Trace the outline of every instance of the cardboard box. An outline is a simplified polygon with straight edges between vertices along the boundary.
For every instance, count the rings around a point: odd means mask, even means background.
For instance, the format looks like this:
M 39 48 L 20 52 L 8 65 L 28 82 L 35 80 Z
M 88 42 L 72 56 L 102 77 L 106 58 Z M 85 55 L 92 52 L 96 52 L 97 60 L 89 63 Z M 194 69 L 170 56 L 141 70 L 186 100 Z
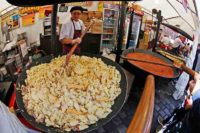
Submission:
M 102 29 L 103 21 L 101 20 L 95 20 L 95 24 L 91 27 L 91 33 L 96 34 L 101 34 L 102 33 Z
M 141 11 L 142 9 L 140 5 L 136 4 L 134 4 L 133 7 L 133 9 L 137 11 Z
M 96 11 L 89 11 L 88 14 L 88 18 L 91 19 L 95 18 L 96 19 L 102 19 L 102 12 Z
M 96 11 L 95 10 L 94 17 L 97 19 L 102 19 L 102 12 Z
M 96 11 L 86 11 L 88 12 L 83 12 L 82 17 L 81 15 L 81 19 L 84 23 L 84 24 L 91 21 L 91 19 L 97 19 L 102 20 L 102 12 Z

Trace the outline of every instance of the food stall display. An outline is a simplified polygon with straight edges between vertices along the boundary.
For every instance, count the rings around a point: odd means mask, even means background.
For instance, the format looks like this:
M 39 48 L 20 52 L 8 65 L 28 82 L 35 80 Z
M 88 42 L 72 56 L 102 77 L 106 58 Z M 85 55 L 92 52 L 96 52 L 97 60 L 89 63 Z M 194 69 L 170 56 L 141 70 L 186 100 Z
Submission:
M 170 54 L 170 53 L 160 49 L 158 49 L 155 51 L 162 55 L 173 61 L 179 62 L 181 64 L 185 64 L 185 60 L 182 58 L 178 56 L 176 56 L 172 54 Z
M 29 122 L 38 129 L 45 132 L 53 132 L 74 131 L 89 132 L 103 125 L 113 118 L 119 111 L 122 107 L 127 96 L 127 87 L 126 78 L 121 68 L 118 64 L 100 56 L 89 55 L 83 56 L 80 55 L 76 56 L 74 55 L 65 69 L 63 66 L 65 62 L 65 56 L 47 59 L 46 61 L 45 58 L 40 61 L 33 63 L 28 70 L 24 70 L 17 81 L 17 104 L 22 114 L 26 119 Z M 107 48 L 111 49 L 116 48 L 116 40 L 118 39 L 117 55 L 121 55 L 121 33 L 124 33 L 124 29 L 117 38 L 118 25 L 119 7 L 111 4 L 103 4 L 103 14 L 95 12 L 88 12 L 85 25 L 87 26 L 88 17 L 90 20 L 95 16 L 94 14 L 101 16 L 101 17 L 97 17 L 100 21 L 103 15 L 103 22 L 96 21 L 96 25 L 91 30 L 92 33 L 102 34 L 101 38 L 101 49 Z M 172 67 L 172 62 L 157 54 L 152 52 L 135 50 L 135 51 L 126 55 L 127 58 L 131 58 L 140 59 L 141 61 L 128 60 L 129 63 L 142 70 L 154 75 L 166 78 L 176 78 L 179 74 L 179 69 Z M 129 29 L 127 48 L 137 48 L 142 20 L 142 15 L 134 9 L 130 24 Z M 52 31 L 50 34 L 52 38 L 52 49 L 55 44 L 55 24 L 53 22 L 51 27 Z M 120 13 L 120 30 L 123 29 L 124 20 L 124 13 Z M 55 22 L 57 5 L 55 3 L 51 21 Z M 148 38 L 149 37 L 144 37 L 145 43 Z M 121 10 L 125 9 L 126 6 L 122 6 Z M 31 25 L 34 21 L 28 21 Z M 147 64 L 148 61 L 154 62 Z M 153 117 L 152 112 L 149 116 Z M 150 109 L 153 110 L 152 104 Z M 153 94 L 151 98 L 155 98 Z M 103 23 L 103 27 L 101 29 L 102 23 Z
M 91 55 L 84 56 L 72 56 L 66 70 L 63 66 L 66 56 L 56 58 L 51 61 L 52 57 L 47 57 L 40 60 L 36 63 L 31 65 L 29 70 L 24 70 L 18 80 L 17 85 L 16 97 L 18 106 L 26 120 L 39 129 L 46 132 L 54 132 L 71 131 L 69 130 L 78 131 L 82 130 L 85 132 L 91 131 L 101 126 L 111 120 L 119 111 L 122 107 L 127 96 L 127 83 L 125 75 L 121 67 L 116 63 L 108 59 L 101 56 Z M 40 65 L 37 63 L 43 63 Z M 44 88 L 41 90 L 41 86 Z
M 127 48 L 126 47 L 127 45 L 129 32 L 130 24 L 131 20 L 130 22 L 131 18 L 131 13 L 129 12 L 127 12 L 126 17 L 124 28 L 125 29 L 124 33 L 123 38 L 122 48 L 123 50 Z
M 90 125 L 96 123 L 99 119 L 106 118 L 109 113 L 113 112 L 111 108 L 114 103 L 114 100 L 119 96 L 121 92 L 120 85 L 121 76 L 118 70 L 114 67 L 106 65 L 102 60 L 96 58 L 92 58 L 84 56 L 73 56 L 70 61 L 70 64 L 67 65 L 68 69 L 63 68 L 62 66 L 66 57 L 62 56 L 52 60 L 50 63 L 40 65 L 33 67 L 29 70 L 27 72 L 26 86 L 22 86 L 22 90 L 23 100 L 26 108 L 29 114 L 35 118 L 37 122 L 45 123 L 47 127 L 50 126 L 62 128 L 66 131 L 80 131 L 86 129 Z M 61 69 L 65 69 L 64 70 L 63 74 Z M 41 87 L 43 88 L 41 91 Z M 97 69 L 90 69 L 95 68 Z
M 134 48 L 138 47 L 139 43 L 139 37 L 141 29 L 143 17 L 144 14 L 143 11 L 142 11 L 140 6 L 136 4 L 129 4 L 127 14 L 126 13 L 125 29 L 123 41 L 123 44 L 122 49 L 130 48 Z
M 102 32 L 102 24 L 103 26 L 102 17 L 102 12 L 98 11 L 84 11 L 82 15 L 81 19 L 86 27 L 88 26 L 90 22 L 94 19 L 95 21 L 94 25 L 91 27 L 90 33 L 95 34 L 101 34 Z
M 130 40 L 128 42 L 128 48 L 136 48 L 138 44 L 140 31 L 141 26 L 142 18 L 139 14 L 138 16 L 135 12 L 133 19 L 131 32 L 130 36 Z
M 105 48 L 113 49 L 116 45 L 117 41 L 117 33 L 118 21 L 119 13 L 119 9 L 118 5 L 116 5 L 108 4 L 104 3 L 103 14 L 103 31 L 101 41 L 101 51 Z

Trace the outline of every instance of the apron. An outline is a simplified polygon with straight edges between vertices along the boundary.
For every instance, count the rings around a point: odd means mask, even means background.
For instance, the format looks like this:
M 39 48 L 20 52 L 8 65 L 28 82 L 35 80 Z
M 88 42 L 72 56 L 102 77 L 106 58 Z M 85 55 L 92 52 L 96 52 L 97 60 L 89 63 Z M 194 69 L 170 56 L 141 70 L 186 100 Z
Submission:
M 71 20 L 73 24 L 74 30 L 73 40 L 74 39 L 75 39 L 81 36 L 82 32 L 82 26 L 81 26 L 81 30 L 76 30 L 75 25 L 73 21 L 74 20 Z M 63 53 L 65 54 L 69 53 L 69 52 L 73 46 L 74 45 L 69 45 L 71 44 L 67 45 L 63 45 Z M 74 52 L 76 54 L 80 54 L 81 50 L 80 48 L 81 46 L 80 45 L 82 44 L 79 44 Z M 79 23 L 81 25 L 80 20 Z

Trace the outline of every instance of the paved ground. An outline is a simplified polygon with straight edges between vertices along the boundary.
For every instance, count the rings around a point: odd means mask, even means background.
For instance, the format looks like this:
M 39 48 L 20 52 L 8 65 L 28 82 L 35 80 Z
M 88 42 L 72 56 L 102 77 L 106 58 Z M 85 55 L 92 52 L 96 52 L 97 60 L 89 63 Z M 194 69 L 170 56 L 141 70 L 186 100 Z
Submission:
M 156 128 L 158 124 L 157 120 L 158 116 L 162 116 L 160 117 L 165 118 L 167 117 L 172 113 L 175 108 L 180 106 L 183 101 L 184 97 L 182 97 L 182 99 L 177 101 L 173 99 L 172 94 L 175 88 L 173 86 L 168 80 L 165 80 L 157 79 L 156 86 L 155 105 L 154 103 L 154 113 L 152 125 L 151 133 L 155 133 L 156 132 Z
M 158 116 L 165 118 L 170 115 L 175 108 L 179 106 L 182 102 L 182 100 L 176 101 L 173 99 L 171 95 L 174 89 L 172 85 L 169 82 L 169 80 L 157 79 L 156 80 L 156 92 L 155 99 L 154 114 L 153 118 L 152 125 L 151 133 L 155 133 L 156 132 L 156 128 L 158 124 L 157 120 Z M 132 89 L 130 95 L 126 103 L 120 113 L 110 122 L 104 126 L 93 132 L 91 133 L 125 133 L 128 126 L 133 116 L 138 103 L 141 95 L 142 93 L 142 88 L 140 87 L 135 87 L 133 88 Z

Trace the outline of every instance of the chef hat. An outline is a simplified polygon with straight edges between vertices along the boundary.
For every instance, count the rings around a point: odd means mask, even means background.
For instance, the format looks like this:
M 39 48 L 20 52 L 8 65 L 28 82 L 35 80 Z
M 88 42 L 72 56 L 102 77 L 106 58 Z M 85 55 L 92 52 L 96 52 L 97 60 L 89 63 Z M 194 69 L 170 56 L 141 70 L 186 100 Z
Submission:
M 70 11 L 71 12 L 76 11 L 74 10 L 78 10 L 82 12 L 85 10 L 80 6 L 75 6 L 71 8 Z

